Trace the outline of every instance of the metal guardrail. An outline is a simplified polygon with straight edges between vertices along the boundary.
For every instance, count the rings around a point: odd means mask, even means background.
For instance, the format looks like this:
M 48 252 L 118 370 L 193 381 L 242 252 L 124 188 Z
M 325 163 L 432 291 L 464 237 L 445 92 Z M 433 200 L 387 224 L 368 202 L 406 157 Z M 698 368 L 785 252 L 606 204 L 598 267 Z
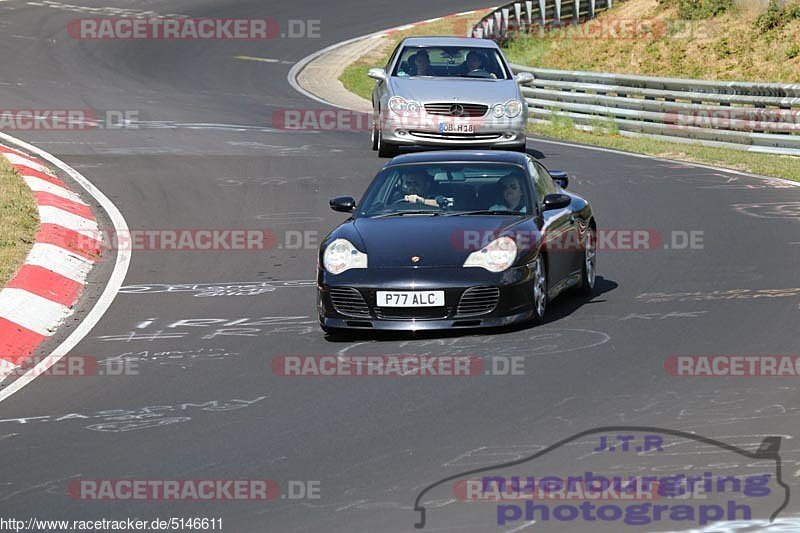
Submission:
M 486 38 L 498 40 L 503 40 L 516 33 L 523 32 L 530 32 L 535 28 L 567 22 L 576 22 L 594 17 L 599 12 L 611 7 L 613 0 L 528 0 L 509 3 L 497 8 L 482 18 L 472 29 L 469 36 L 479 38 Z
M 666 140 L 732 148 L 757 152 L 800 156 L 800 84 L 780 84 L 677 79 L 606 73 L 544 69 L 512 65 L 516 72 L 531 72 L 535 79 L 531 86 L 522 89 L 529 107 L 529 118 L 534 121 L 551 121 L 555 116 L 568 118 L 584 129 L 591 129 L 610 122 L 624 135 L 656 136 Z

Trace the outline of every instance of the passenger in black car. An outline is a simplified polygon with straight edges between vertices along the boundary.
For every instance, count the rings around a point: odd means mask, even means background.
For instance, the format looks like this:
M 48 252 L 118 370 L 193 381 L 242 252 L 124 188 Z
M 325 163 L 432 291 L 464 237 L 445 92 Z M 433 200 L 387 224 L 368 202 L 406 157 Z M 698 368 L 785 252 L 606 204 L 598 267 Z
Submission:
M 515 176 L 506 176 L 501 181 L 502 189 L 502 201 L 488 208 L 493 211 L 515 211 L 525 213 L 526 211 L 525 191 L 519 177 Z

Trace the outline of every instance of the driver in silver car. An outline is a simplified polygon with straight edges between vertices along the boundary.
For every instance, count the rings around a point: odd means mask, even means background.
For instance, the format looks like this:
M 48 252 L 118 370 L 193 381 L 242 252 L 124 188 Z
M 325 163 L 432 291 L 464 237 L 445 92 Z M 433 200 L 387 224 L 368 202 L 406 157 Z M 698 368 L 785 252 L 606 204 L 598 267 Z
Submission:
M 487 71 L 485 63 L 486 63 L 485 59 L 481 53 L 473 50 L 468 53 L 465 60 L 460 69 L 460 74 L 465 75 L 477 71 Z M 490 72 L 489 73 L 493 79 L 497 76 Z

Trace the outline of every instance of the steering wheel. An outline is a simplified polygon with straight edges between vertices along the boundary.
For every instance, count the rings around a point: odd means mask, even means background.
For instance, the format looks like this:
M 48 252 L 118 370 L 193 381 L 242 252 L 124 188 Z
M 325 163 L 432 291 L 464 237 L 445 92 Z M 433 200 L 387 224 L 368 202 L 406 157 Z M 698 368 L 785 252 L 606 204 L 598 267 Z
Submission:
M 410 202 L 406 200 L 405 199 L 405 195 L 401 197 L 388 204 L 392 206 L 403 203 L 406 204 L 413 204 L 424 205 L 424 204 L 417 202 Z

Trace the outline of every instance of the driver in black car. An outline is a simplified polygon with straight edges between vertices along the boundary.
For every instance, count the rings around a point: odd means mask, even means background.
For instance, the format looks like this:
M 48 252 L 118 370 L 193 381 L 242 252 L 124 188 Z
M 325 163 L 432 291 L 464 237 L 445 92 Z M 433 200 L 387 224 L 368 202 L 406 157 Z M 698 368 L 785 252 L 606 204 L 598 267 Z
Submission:
M 411 203 L 419 203 L 430 206 L 436 207 L 440 206 L 431 191 L 434 187 L 434 181 L 433 177 L 423 170 L 412 170 L 403 177 L 403 181 L 404 201 Z

